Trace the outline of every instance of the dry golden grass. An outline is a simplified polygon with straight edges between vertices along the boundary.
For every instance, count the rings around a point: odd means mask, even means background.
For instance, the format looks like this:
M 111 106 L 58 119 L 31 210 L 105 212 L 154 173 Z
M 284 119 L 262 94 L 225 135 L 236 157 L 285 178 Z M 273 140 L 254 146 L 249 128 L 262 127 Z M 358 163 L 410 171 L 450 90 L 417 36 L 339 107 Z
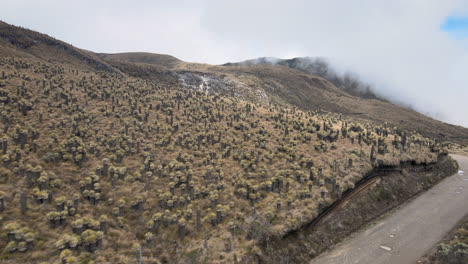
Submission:
M 435 140 L 385 124 L 371 121 L 361 122 L 341 114 L 322 111 L 305 111 L 322 107 L 341 111 L 356 101 L 322 79 L 322 89 L 308 84 L 314 77 L 286 68 L 257 67 L 247 68 L 232 68 L 179 62 L 169 57 L 145 58 L 149 75 L 161 69 L 152 68 L 151 63 L 163 63 L 177 71 L 188 70 L 220 75 L 244 84 L 241 96 L 221 96 L 188 89 L 167 76 L 155 79 L 130 77 L 115 70 L 111 72 L 99 71 L 89 65 L 103 67 L 107 64 L 94 54 L 79 50 L 75 55 L 65 51 L 57 51 L 50 45 L 34 45 L 28 49 L 31 56 L 0 57 L 0 154 L 0 191 L 5 203 L 0 222 L 0 260 L 24 263 L 44 261 L 50 263 L 79 260 L 85 263 L 95 257 L 115 263 L 128 263 L 135 255 L 129 256 L 123 252 L 135 252 L 135 247 L 142 247 L 147 261 L 173 263 L 177 258 L 205 260 L 210 263 L 232 263 L 261 252 L 261 242 L 272 236 L 281 236 L 311 221 L 378 164 L 393 165 L 406 161 L 433 162 L 441 146 Z M 122 69 L 131 65 L 138 74 L 140 65 L 129 64 L 134 54 L 122 56 L 100 55 L 111 64 L 118 60 Z M 24 226 L 33 237 L 33 242 L 28 250 L 21 250 L 19 245 L 25 238 L 7 238 L 8 233 L 21 235 Z M 259 99 L 259 90 L 274 86 L 282 87 L 275 95 Z M 283 97 L 287 84 L 302 86 L 294 98 Z M 11 44 L 0 43 L 4 55 L 15 49 Z M 45 41 L 46 37 L 32 34 L 20 43 L 30 43 L 30 38 Z M 288 103 L 299 105 L 304 97 L 310 99 L 300 110 Z M 27 197 L 27 210 L 21 206 L 21 197 Z M 374 111 L 368 105 L 364 107 L 362 111 Z M 12 222 L 19 225 L 10 230 Z

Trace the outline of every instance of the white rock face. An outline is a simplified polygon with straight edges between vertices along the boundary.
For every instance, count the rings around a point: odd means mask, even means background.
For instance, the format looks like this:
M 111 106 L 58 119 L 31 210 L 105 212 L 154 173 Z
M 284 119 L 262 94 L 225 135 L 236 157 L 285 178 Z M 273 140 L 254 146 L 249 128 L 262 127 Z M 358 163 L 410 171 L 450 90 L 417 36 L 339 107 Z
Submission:
M 269 98 L 266 92 L 261 89 L 251 87 L 238 80 L 233 80 L 228 77 L 221 77 L 213 74 L 190 72 L 177 72 L 175 73 L 181 85 L 187 88 L 203 91 L 211 95 L 219 95 L 235 97 L 243 99 L 253 99 L 257 101 L 269 102 Z

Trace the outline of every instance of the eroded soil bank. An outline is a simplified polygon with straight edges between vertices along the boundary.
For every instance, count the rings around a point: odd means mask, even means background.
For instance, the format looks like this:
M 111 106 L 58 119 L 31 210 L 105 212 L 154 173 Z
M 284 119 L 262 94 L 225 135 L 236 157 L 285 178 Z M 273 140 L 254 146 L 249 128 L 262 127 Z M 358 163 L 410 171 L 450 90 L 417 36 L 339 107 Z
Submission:
M 353 190 L 346 192 L 339 201 L 324 210 L 320 216 L 310 223 L 279 238 L 274 238 L 263 245 L 262 253 L 257 255 L 258 263 L 307 263 L 310 259 L 339 242 L 344 238 L 364 225 L 419 193 L 428 189 L 444 178 L 453 174 L 457 171 L 458 165 L 449 155 L 440 154 L 436 163 L 426 164 L 417 164 L 413 162 L 401 163 L 397 166 L 381 166 L 376 168 L 360 181 Z

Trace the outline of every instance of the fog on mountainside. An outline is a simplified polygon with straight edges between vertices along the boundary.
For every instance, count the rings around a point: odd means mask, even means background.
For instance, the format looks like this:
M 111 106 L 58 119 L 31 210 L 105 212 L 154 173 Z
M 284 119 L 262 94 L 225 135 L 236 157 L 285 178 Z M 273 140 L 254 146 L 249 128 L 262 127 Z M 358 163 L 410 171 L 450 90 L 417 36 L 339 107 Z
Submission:
M 235 63 L 226 63 L 225 66 L 240 65 L 269 64 L 267 65 L 281 65 L 300 70 L 312 74 L 317 75 L 329 81 L 337 87 L 347 92 L 352 95 L 368 99 L 377 99 L 387 101 L 381 96 L 377 95 L 375 89 L 360 79 L 356 74 L 349 72 L 342 74 L 337 72 L 329 62 L 325 58 L 317 57 L 301 57 L 289 59 L 281 59 L 270 57 L 262 57 L 256 59 Z

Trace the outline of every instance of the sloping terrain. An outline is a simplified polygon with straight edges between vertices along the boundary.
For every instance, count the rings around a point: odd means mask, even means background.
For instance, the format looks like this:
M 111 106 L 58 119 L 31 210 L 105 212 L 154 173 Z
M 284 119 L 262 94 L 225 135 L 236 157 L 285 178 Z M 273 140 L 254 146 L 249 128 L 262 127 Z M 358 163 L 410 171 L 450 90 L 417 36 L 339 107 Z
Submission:
M 468 214 L 465 214 L 464 217 L 457 226 L 435 245 L 431 250 L 427 251 L 425 256 L 420 259 L 417 263 L 426 264 L 449 264 L 468 263 Z M 456 177 L 458 178 L 454 182 L 455 185 L 452 189 L 452 193 L 458 196 L 465 194 L 466 196 L 467 189 L 463 185 L 468 183 L 468 152 L 468 148 L 463 151 L 456 151 L 461 153 L 455 156 L 458 160 L 460 167 Z
M 101 70 L 115 73 L 115 69 L 97 57 L 94 53 L 76 48 L 66 43 L 43 34 L 24 28 L 12 26 L 4 22 L 0 21 L 0 56 L 8 56 L 31 58 L 37 58 L 47 62 L 60 64 L 70 66 L 84 70 Z
M 414 130 L 426 136 L 457 143 L 468 144 L 468 129 L 435 120 L 410 109 L 388 102 L 372 93 L 368 86 L 349 76 L 340 77 L 331 71 L 326 63 L 318 60 L 311 63 L 309 58 L 296 58 L 288 60 L 275 60 L 275 65 L 265 58 L 237 63 L 229 63 L 222 66 L 203 64 L 186 63 L 168 55 L 145 53 L 98 54 L 80 49 L 45 35 L 26 29 L 11 26 L 0 21 L 0 54 L 7 56 L 37 58 L 50 62 L 68 65 L 84 70 L 102 70 L 126 74 L 135 77 L 149 79 L 154 81 L 163 80 L 167 82 L 187 84 L 184 80 L 191 79 L 186 86 L 192 88 L 200 88 L 200 84 L 207 89 L 215 85 L 215 93 L 239 97 L 255 102 L 271 102 L 286 105 L 294 105 L 303 110 L 322 110 L 341 113 L 361 122 L 374 121 L 382 125 L 386 122 L 390 126 L 396 126 L 410 131 Z
M 200 84 L 207 76 L 213 80 L 214 86 L 220 87 L 223 82 L 226 88 L 224 94 L 222 89 L 216 89 L 218 94 L 239 95 L 251 101 L 266 102 L 270 101 L 284 105 L 293 105 L 303 110 L 322 110 L 341 113 L 355 120 L 362 122 L 373 121 L 382 125 L 386 123 L 390 126 L 400 127 L 407 130 L 416 131 L 425 136 L 437 138 L 443 141 L 468 144 L 468 128 L 452 125 L 433 119 L 408 108 L 389 102 L 374 95 L 365 84 L 359 88 L 358 80 L 334 77 L 331 82 L 319 76 L 307 73 L 312 71 L 320 73 L 320 70 L 296 66 L 303 61 L 296 59 L 281 61 L 277 64 L 259 63 L 229 64 L 225 66 L 217 66 L 204 64 L 182 63 L 163 63 L 164 72 L 175 72 L 178 80 L 183 82 L 187 74 L 192 79 L 199 79 L 199 81 L 187 86 L 198 89 Z M 134 57 L 127 54 L 121 58 L 135 63 L 143 58 L 139 57 Z M 210 80 L 202 87 L 210 87 Z M 152 61 L 166 61 L 163 59 L 152 59 Z M 134 67 L 132 72 L 138 72 L 138 67 Z M 111 60 L 107 60 L 110 64 L 117 65 Z M 152 57 L 166 56 L 153 54 Z M 161 64 L 150 64 L 155 67 Z M 338 89 L 332 82 L 337 83 Z M 322 75 L 328 77 L 327 73 Z
M 93 258 L 98 263 L 128 263 L 136 260 L 140 251 L 145 261 L 168 263 L 184 262 L 233 263 L 250 263 L 262 252 L 261 244 L 273 237 L 280 237 L 309 223 L 377 166 L 390 166 L 404 162 L 417 164 L 436 162 L 444 147 L 438 140 L 363 116 L 361 122 L 348 113 L 358 107 L 363 111 L 373 109 L 368 101 L 361 101 L 366 106 L 352 106 L 358 99 L 319 77 L 286 67 L 266 65 L 229 67 L 186 63 L 165 55 L 130 54 L 116 55 L 96 54 L 78 49 L 37 32 L 0 24 L 0 153 L 0 249 L 0 261 L 7 263 L 89 263 Z M 376 101 L 376 109 L 391 111 Z M 454 128 L 454 132 L 464 135 L 464 130 Z M 395 111 L 401 111 L 402 107 L 394 106 Z
M 156 54 L 140 52 L 133 52 L 129 53 L 109 54 L 98 54 L 98 56 L 105 60 L 110 61 L 119 61 L 132 63 L 143 64 L 147 64 L 162 67 L 168 69 L 174 68 L 179 64 L 183 62 L 176 58 L 172 56 L 168 55 Z
M 423 255 L 459 222 L 468 212 L 466 205 L 468 181 L 457 174 L 456 166 L 443 167 L 439 172 L 448 174 L 455 173 L 426 192 L 405 204 L 392 214 L 382 218 L 354 234 L 331 250 L 315 259 L 311 263 L 323 264 L 346 263 L 367 263 L 384 264 L 388 263 L 411 264 L 417 263 L 418 259 Z M 366 197 L 360 201 L 346 212 L 342 212 L 327 223 L 330 229 L 340 225 L 335 222 L 345 222 L 345 220 L 335 220 L 339 219 L 346 219 L 345 214 L 349 215 L 351 210 L 360 210 L 365 207 Z M 376 194 L 394 196 L 393 200 L 397 200 L 401 196 L 406 195 L 406 189 L 402 186 L 394 188 L 399 191 L 391 192 L 392 188 L 382 188 L 375 191 L 370 190 L 372 198 Z M 410 184 L 407 188 L 426 188 L 426 179 L 437 179 L 437 177 L 424 177 Z M 462 156 L 455 156 L 461 170 L 465 170 L 468 159 Z M 410 173 L 394 181 L 409 181 L 414 174 Z M 383 181 L 391 176 L 382 176 Z M 382 207 L 372 209 L 377 211 Z M 467 263 L 465 262 L 451 262 L 455 263 Z M 445 261 L 441 263 L 450 263 Z
M 299 70 L 310 74 L 319 76 L 331 82 L 335 86 L 343 90 L 352 95 L 366 99 L 378 99 L 384 101 L 384 99 L 376 95 L 372 90 L 369 84 L 364 83 L 351 73 L 340 75 L 333 70 L 327 61 L 322 58 L 302 57 L 288 59 L 268 58 L 263 57 L 236 63 L 227 63 L 222 66 L 242 66 L 265 65 L 280 65 Z

